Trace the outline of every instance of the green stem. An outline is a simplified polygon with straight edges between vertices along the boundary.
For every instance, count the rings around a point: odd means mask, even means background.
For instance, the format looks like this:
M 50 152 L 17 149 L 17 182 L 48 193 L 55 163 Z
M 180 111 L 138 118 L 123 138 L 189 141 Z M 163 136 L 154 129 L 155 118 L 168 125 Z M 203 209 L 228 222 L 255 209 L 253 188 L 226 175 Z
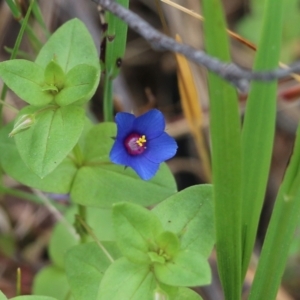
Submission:
M 31 61 L 33 61 L 34 60 L 32 55 L 27 53 L 27 52 L 20 50 L 18 50 L 16 57 L 17 57 L 21 59 L 25 59 Z M 8 47 L 4 46 L 4 50 L 9 54 L 11 55 L 13 51 L 13 49 Z
M 0 99 L 0 104 L 2 104 L 2 105 L 7 107 L 13 111 L 17 113 L 19 112 L 19 110 L 13 106 L 5 102 L 4 100 Z
M 104 83 L 104 104 L 103 102 L 104 109 L 103 107 L 104 113 L 104 121 L 107 122 L 112 122 L 113 120 L 113 100 L 112 81 L 107 74 L 106 76 L 105 74 Z
M 0 193 L 11 195 L 16 197 L 30 201 L 34 203 L 40 204 L 44 205 L 45 204 L 43 200 L 39 197 L 29 193 L 22 191 L 6 187 L 0 185 Z M 56 203 L 57 202 L 52 202 L 52 204 L 51 205 L 55 207 L 57 209 L 61 211 L 63 207 L 63 206 Z
M 33 13 L 35 17 L 35 18 L 41 27 L 43 31 L 45 36 L 47 39 L 50 38 L 51 34 L 48 30 L 43 18 L 42 14 L 39 7 L 37 3 L 36 2 L 33 8 Z
M 19 49 L 24 33 L 25 29 L 26 29 L 29 18 L 34 2 L 34 0 L 32 0 L 28 9 L 26 15 L 24 19 L 21 23 L 22 24 L 15 43 L 10 59 L 10 60 L 15 59 Z M 14 2 L 10 0 L 7 0 L 7 3 L 11 9 L 13 13 L 13 15 L 19 17 L 20 15 L 19 11 Z M 4 83 L 1 93 L 1 100 L 5 101 L 7 91 L 7 87 Z M 0 106 L 0 128 L 2 125 L 2 106 Z
M 22 19 L 22 15 L 19 10 L 17 6 L 13 0 L 6 0 L 6 2 L 10 9 L 13 15 L 16 20 L 20 20 Z
M 37 37 L 32 28 L 28 23 L 28 18 L 27 21 L 25 23 L 25 29 L 31 42 L 34 49 L 38 51 L 42 46 L 42 44 L 38 38 Z M 15 19 L 20 22 L 20 23 L 23 27 L 23 22 L 24 22 L 28 13 L 28 10 L 25 17 L 24 20 L 18 7 L 13 0 L 6 0 L 6 2 L 10 9 Z M 31 12 L 32 6 L 30 3 L 29 9 Z M 31 1 L 34 3 L 35 1 L 36 0 Z
M 86 221 L 86 214 L 87 216 L 86 206 L 84 206 L 79 204 L 78 207 L 78 211 L 81 221 L 82 219 L 85 223 Z M 79 230 L 79 232 L 81 243 L 86 243 L 87 241 L 87 236 L 84 230 Z
M 112 264 L 114 261 L 113 257 L 112 257 L 108 251 L 104 246 L 99 240 L 90 228 L 86 223 L 81 217 L 77 215 L 76 217 L 78 220 L 89 234 L 92 237 L 99 247 L 107 257 Z

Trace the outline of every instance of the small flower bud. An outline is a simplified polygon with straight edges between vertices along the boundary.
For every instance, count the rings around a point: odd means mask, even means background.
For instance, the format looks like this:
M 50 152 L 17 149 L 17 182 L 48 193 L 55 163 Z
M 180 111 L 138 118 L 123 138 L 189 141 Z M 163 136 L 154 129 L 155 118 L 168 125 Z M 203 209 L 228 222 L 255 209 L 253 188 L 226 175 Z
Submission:
M 31 127 L 35 122 L 35 115 L 33 114 L 26 114 L 19 117 L 19 118 L 16 122 L 13 129 L 9 134 L 9 137 L 12 137 L 22 131 Z

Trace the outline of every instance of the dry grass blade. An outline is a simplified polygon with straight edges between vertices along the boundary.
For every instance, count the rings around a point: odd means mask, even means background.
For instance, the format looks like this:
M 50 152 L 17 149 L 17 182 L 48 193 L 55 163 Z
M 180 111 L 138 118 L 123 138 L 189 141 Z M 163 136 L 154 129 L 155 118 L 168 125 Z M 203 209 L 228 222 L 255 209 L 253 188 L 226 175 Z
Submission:
M 190 15 L 195 18 L 200 19 L 198 20 L 204 21 L 204 20 L 203 16 L 176 3 L 170 0 L 160 0 L 160 1 L 169 5 L 181 11 Z M 256 45 L 252 43 L 248 40 L 242 37 L 236 33 L 228 29 L 227 30 L 227 31 L 231 38 L 233 38 L 245 45 L 256 52 L 257 48 Z M 299 75 L 295 73 L 291 73 L 290 76 L 296 80 L 298 82 L 300 82 L 300 77 Z M 281 62 L 279 62 L 279 65 L 283 68 L 287 68 L 288 66 Z
M 169 0 L 160 0 L 160 1 L 169 5 L 181 11 L 190 15 L 195 18 L 200 19 L 198 20 L 204 21 L 204 17 L 197 13 Z M 247 40 L 242 37 L 236 33 L 228 29 L 227 30 L 228 34 L 233 38 L 239 41 L 244 44 L 250 48 L 254 50 L 256 50 L 256 46 L 254 44 Z
M 181 102 L 183 109 L 184 114 L 187 121 L 196 145 L 197 151 L 199 156 L 203 163 L 203 167 L 206 181 L 211 182 L 211 172 L 210 161 L 202 130 L 203 122 L 203 118 L 201 106 L 199 104 L 199 98 L 190 66 L 186 58 L 180 54 L 176 54 L 176 58 L 178 66 L 178 72 L 177 70 L 179 91 L 181 96 Z M 181 43 L 181 39 L 177 34 L 176 40 Z

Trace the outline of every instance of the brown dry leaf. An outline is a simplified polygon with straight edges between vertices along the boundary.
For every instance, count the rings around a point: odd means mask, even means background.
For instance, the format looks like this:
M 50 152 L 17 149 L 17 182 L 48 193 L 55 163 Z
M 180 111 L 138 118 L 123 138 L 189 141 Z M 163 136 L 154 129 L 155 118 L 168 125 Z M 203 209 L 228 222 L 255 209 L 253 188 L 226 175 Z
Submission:
M 178 72 L 177 70 L 179 91 L 181 96 L 181 102 L 184 114 L 189 126 L 192 135 L 195 141 L 196 146 L 198 154 L 203 163 L 204 172 L 206 179 L 209 183 L 211 180 L 211 172 L 210 161 L 202 130 L 203 124 L 203 118 L 201 106 L 199 104 L 199 98 L 190 66 L 186 58 L 182 55 L 175 53 L 178 66 Z M 177 42 L 181 42 L 181 38 L 177 34 L 176 38 Z

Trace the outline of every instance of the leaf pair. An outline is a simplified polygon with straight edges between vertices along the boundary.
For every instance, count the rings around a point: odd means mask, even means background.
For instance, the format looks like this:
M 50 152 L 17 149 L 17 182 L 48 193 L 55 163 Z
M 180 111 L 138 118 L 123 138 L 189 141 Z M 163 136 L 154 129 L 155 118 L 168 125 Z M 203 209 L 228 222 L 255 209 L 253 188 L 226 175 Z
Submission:
M 214 242 L 214 231 L 211 220 L 213 215 L 211 185 L 202 185 L 189 188 L 169 198 L 150 211 L 146 209 L 130 203 L 120 203 L 113 206 L 113 220 L 117 243 L 124 257 L 117 260 L 108 268 L 101 282 L 97 300 L 108 299 L 119 299 L 122 294 L 127 299 L 153 299 L 154 293 L 163 291 L 170 295 L 176 295 L 179 287 L 203 285 L 210 283 L 210 269 L 207 260 Z
M 104 123 L 94 126 L 86 119 L 83 133 L 78 143 L 82 153 L 82 157 L 83 161 L 81 165 L 76 164 L 74 158 L 70 155 L 64 159 L 52 173 L 41 179 L 26 166 L 21 158 L 15 143 L 22 139 L 24 135 L 16 135 L 15 141 L 7 136 L 11 129 L 11 125 L 4 127 L 0 132 L 0 163 L 5 172 L 15 179 L 24 184 L 48 192 L 65 194 L 70 193 L 73 201 L 86 206 L 103 207 L 110 208 L 113 203 L 124 201 L 134 202 L 143 205 L 152 205 L 159 202 L 175 193 L 176 191 L 176 184 L 171 172 L 165 164 L 162 164 L 156 176 L 148 182 L 140 180 L 133 170 L 112 164 L 109 159 L 109 152 L 113 143 L 112 137 L 116 135 L 116 127 L 114 123 Z M 33 127 L 33 130 L 24 132 L 27 139 L 31 139 L 34 144 L 35 133 L 38 134 L 42 129 L 46 131 L 47 128 Z M 32 151 L 26 154 L 32 160 L 32 164 L 38 164 L 38 159 L 44 159 L 38 152 L 34 153 Z M 61 142 L 67 142 L 69 137 L 65 137 L 58 127 L 56 135 L 60 138 Z M 47 148 L 46 151 L 53 149 L 54 154 L 61 151 L 59 142 L 56 148 Z M 79 114 L 80 107 L 73 106 L 72 109 Z M 67 120 L 74 123 L 71 119 L 72 115 L 66 114 Z M 52 112 L 52 119 L 55 120 L 55 115 L 59 113 Z M 76 124 L 72 125 L 79 130 L 81 125 Z M 58 110 L 63 112 L 68 108 L 64 107 Z M 57 117 L 59 123 L 62 119 Z M 48 117 L 48 112 L 44 117 Z M 81 122 L 79 117 L 75 117 Z M 26 151 L 25 147 L 22 151 Z
M 184 286 L 209 284 L 210 280 L 210 272 L 207 259 L 212 249 L 214 242 L 212 195 L 212 189 L 210 185 L 198 185 L 184 190 L 166 199 L 151 211 L 132 204 L 121 203 L 115 206 L 113 211 L 105 209 L 87 208 L 87 221 L 92 230 L 116 262 L 112 264 L 96 243 L 89 243 L 78 245 L 79 241 L 71 226 L 66 226 L 66 221 L 71 224 L 74 222 L 75 206 L 66 213 L 66 220 L 56 224 L 50 243 L 49 252 L 51 259 L 54 264 L 41 271 L 35 279 L 34 288 L 34 293 L 45 294 L 55 297 L 62 296 L 68 291 L 76 300 L 127 299 L 151 299 L 155 296 L 168 295 L 170 300 L 197 300 L 201 299 L 196 293 Z M 50 281 L 60 289 L 47 290 Z M 162 261 L 153 258 L 157 252 L 157 257 L 163 257 Z M 113 226 L 116 232 L 110 231 Z M 154 265 L 156 269 L 156 275 L 154 271 Z M 70 292 L 65 275 L 69 284 Z
M 22 99 L 31 105 L 21 110 L 16 121 L 18 126 L 23 116 L 29 114 L 34 120 L 30 126 L 26 123 L 26 127 L 14 132 L 17 147 L 23 161 L 35 174 L 42 178 L 53 171 L 71 151 L 78 141 L 84 125 L 85 113 L 81 105 L 90 100 L 98 85 L 100 77 L 100 66 L 97 51 L 91 36 L 81 21 L 75 19 L 66 23 L 57 30 L 41 50 L 35 62 L 23 60 L 13 60 L 0 63 L 0 76 L 7 85 L 11 89 Z

